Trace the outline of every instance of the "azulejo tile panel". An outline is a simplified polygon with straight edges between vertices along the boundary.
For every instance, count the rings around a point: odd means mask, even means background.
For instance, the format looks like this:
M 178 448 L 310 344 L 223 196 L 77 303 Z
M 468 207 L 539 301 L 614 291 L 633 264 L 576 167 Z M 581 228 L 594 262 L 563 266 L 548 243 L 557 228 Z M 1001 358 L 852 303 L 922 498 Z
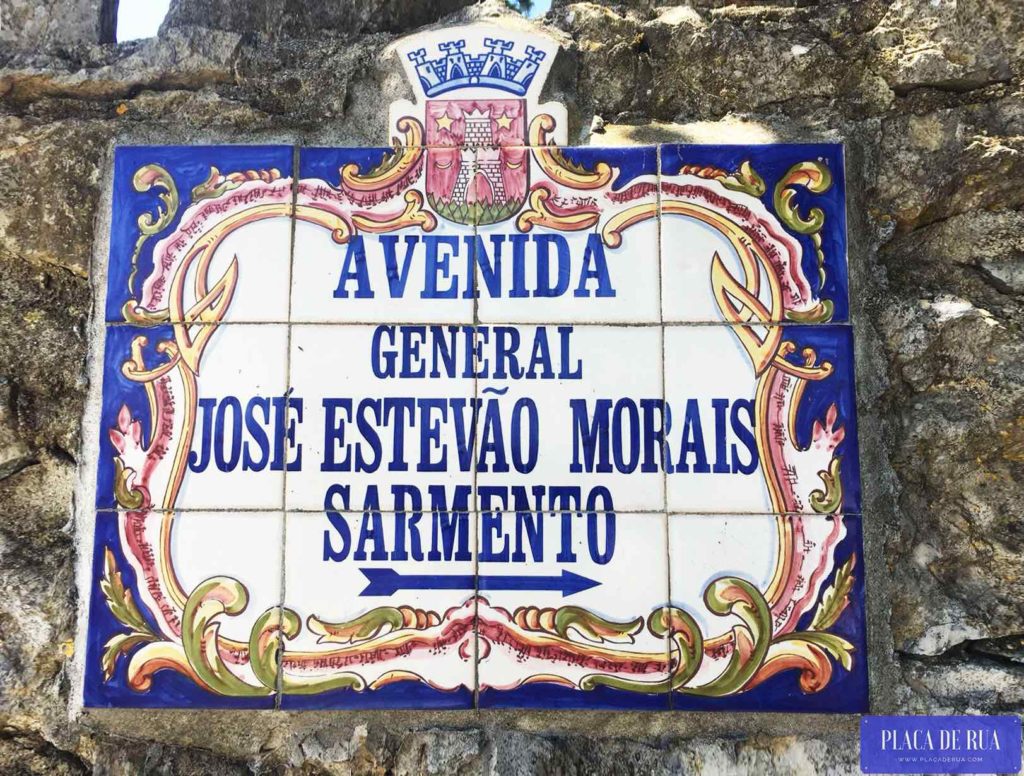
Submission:
M 274 708 L 559 708 L 858 711 L 866 707 L 864 591 L 852 332 L 848 322 L 842 151 L 837 145 L 567 147 L 565 110 L 535 99 L 558 49 L 555 43 L 475 24 L 402 41 L 396 47 L 418 99 L 391 105 L 392 146 L 377 148 L 119 148 L 116 157 L 100 415 L 94 563 L 88 619 L 85 700 L 88 705 Z

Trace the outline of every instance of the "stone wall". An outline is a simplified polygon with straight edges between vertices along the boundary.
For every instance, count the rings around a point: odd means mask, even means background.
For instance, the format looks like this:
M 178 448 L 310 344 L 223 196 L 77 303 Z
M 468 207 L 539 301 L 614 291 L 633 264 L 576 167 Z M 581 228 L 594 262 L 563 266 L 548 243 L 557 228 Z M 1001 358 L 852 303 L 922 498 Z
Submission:
M 550 97 L 566 103 L 579 142 L 840 140 L 846 142 L 853 314 L 856 325 L 873 711 L 1024 713 L 1024 221 L 1024 6 L 1014 0 L 811 0 L 663 6 L 642 0 L 610 5 L 559 0 L 541 24 L 565 45 L 549 84 Z M 503 24 L 528 24 L 497 5 L 465 6 L 464 0 L 374 3 L 369 0 L 176 0 L 158 39 L 110 45 L 117 0 L 0 0 L 0 637 L 0 769 L 5 773 L 230 773 L 246 771 L 312 773 L 857 773 L 857 719 L 819 716 L 572 713 L 217 713 L 78 711 L 72 686 L 77 599 L 73 521 L 93 298 L 89 264 L 106 253 L 96 228 L 114 142 L 272 142 L 377 145 L 387 136 L 382 105 L 407 94 L 398 63 L 381 54 L 387 41 L 422 24 L 498 17 Z

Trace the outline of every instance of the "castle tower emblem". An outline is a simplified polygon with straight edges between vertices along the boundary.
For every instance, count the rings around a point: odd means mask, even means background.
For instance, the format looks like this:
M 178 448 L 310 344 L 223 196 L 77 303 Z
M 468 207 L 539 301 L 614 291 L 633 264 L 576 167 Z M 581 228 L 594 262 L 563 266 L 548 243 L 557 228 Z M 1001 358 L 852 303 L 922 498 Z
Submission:
M 460 29 L 452 40 L 452 31 L 439 31 L 432 36 L 418 38 L 416 48 L 398 51 L 412 83 L 423 99 L 415 104 L 397 103 L 391 107 L 393 122 L 421 111 L 427 153 L 425 182 L 427 199 L 432 209 L 441 217 L 460 224 L 489 224 L 507 220 L 523 207 L 529 186 L 528 130 L 531 117 L 537 107 L 534 94 L 540 89 L 558 45 L 541 37 L 529 42 L 508 40 L 508 32 L 480 25 Z M 564 110 L 561 105 L 543 106 L 548 114 L 554 113 L 560 132 L 564 134 Z

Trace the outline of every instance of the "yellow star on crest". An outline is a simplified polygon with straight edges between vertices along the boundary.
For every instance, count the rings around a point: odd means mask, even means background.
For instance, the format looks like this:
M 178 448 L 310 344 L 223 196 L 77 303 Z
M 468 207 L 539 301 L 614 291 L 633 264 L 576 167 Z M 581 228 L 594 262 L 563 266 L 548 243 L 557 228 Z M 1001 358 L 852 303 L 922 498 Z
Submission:
M 446 111 L 442 116 L 436 119 L 436 125 L 439 130 L 446 130 L 450 131 L 453 122 L 452 118 L 448 116 Z
M 508 130 L 510 129 L 512 124 L 513 118 L 508 116 L 503 112 L 501 116 L 500 116 L 495 119 L 496 123 L 500 128 Z

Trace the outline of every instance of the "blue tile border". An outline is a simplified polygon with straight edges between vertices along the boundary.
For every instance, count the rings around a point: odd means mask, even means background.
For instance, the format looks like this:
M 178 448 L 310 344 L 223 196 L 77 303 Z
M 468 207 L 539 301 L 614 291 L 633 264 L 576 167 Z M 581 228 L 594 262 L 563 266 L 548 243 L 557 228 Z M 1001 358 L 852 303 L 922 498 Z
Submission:
M 149 341 L 144 351 L 148 357 L 163 360 L 153 349 L 159 341 L 174 339 L 170 324 L 149 328 L 130 326 L 107 326 L 105 332 L 103 383 L 100 410 L 99 453 L 95 507 L 102 510 L 119 508 L 115 496 L 115 460 L 117 452 L 111 439 L 111 430 L 118 425 L 118 416 L 122 406 L 127 406 L 133 419 L 140 424 L 142 444 L 148 447 L 151 425 L 151 411 L 146 392 L 141 384 L 130 380 L 122 374 L 121 365 L 129 359 L 133 338 L 144 335 Z
M 479 692 L 479 707 L 494 709 L 509 708 L 538 709 L 666 711 L 670 710 L 670 699 L 667 692 L 646 694 L 620 690 L 607 687 L 598 687 L 591 690 L 577 690 L 546 683 L 523 685 L 513 690 L 502 691 L 487 689 Z
M 834 372 L 822 381 L 807 381 L 798 410 L 796 422 L 797 443 L 803 448 L 810 445 L 815 422 L 824 422 L 830 406 L 834 404 L 837 409 L 836 425 L 845 428 L 845 437 L 834 453 L 842 459 L 840 469 L 843 492 L 841 511 L 850 514 L 861 513 L 860 468 L 854 370 L 853 331 L 848 325 L 790 325 L 785 327 L 783 341 L 793 342 L 797 349 L 786 359 L 795 365 L 802 365 L 802 349 L 809 347 L 815 351 L 818 363 L 831 362 Z
M 559 149 L 568 161 L 582 166 L 587 169 L 593 169 L 596 164 L 603 162 L 619 170 L 617 177 L 612 182 L 612 191 L 620 191 L 639 176 L 656 176 L 658 172 L 658 146 L 617 146 L 611 147 L 589 146 L 574 146 Z M 655 191 L 651 191 L 651 195 L 655 195 Z
M 84 684 L 84 706 L 91 708 L 193 708 L 216 709 L 274 709 L 276 695 L 271 692 L 261 697 L 231 697 L 207 691 L 187 676 L 172 670 L 157 670 L 152 674 L 149 689 L 141 692 L 128 686 L 128 665 L 134 650 L 118 658 L 110 679 L 104 678 L 101 661 L 105 646 L 112 639 L 129 631 L 113 616 L 101 590 L 100 581 L 104 576 L 106 551 L 111 552 L 125 587 L 133 592 L 134 600 L 147 623 L 154 632 L 159 632 L 147 608 L 140 603 L 135 591 L 138 584 L 134 572 L 121 550 L 118 523 L 119 514 L 112 512 L 98 512 L 96 518 L 86 650 Z
M 293 147 L 289 146 L 120 146 L 115 149 L 105 316 L 107 322 L 123 321 L 122 308 L 127 301 L 139 298 L 144 280 L 153 267 L 153 249 L 161 238 L 173 232 L 192 200 L 193 188 L 207 181 L 214 166 L 222 174 L 246 171 L 276 169 L 284 179 L 292 176 Z M 176 188 L 179 203 L 173 216 L 160 230 L 144 242 L 140 251 L 131 291 L 128 285 L 132 273 L 131 258 L 140 235 L 139 217 L 154 219 L 158 208 L 167 209 L 159 197 L 167 192 L 158 186 L 139 192 L 132 181 L 138 170 L 147 165 L 158 165 L 170 174 Z
M 280 708 L 284 711 L 318 710 L 454 710 L 474 708 L 474 692 L 466 687 L 450 691 L 439 690 L 419 682 L 401 682 L 376 689 L 359 691 L 348 689 L 334 690 L 314 695 L 282 694 Z
M 320 179 L 335 187 L 339 185 L 341 168 L 349 164 L 356 164 L 363 175 L 378 165 L 389 155 L 394 153 L 394 149 L 389 147 L 334 148 L 330 147 L 302 147 L 299 151 L 299 180 L 311 179 Z

